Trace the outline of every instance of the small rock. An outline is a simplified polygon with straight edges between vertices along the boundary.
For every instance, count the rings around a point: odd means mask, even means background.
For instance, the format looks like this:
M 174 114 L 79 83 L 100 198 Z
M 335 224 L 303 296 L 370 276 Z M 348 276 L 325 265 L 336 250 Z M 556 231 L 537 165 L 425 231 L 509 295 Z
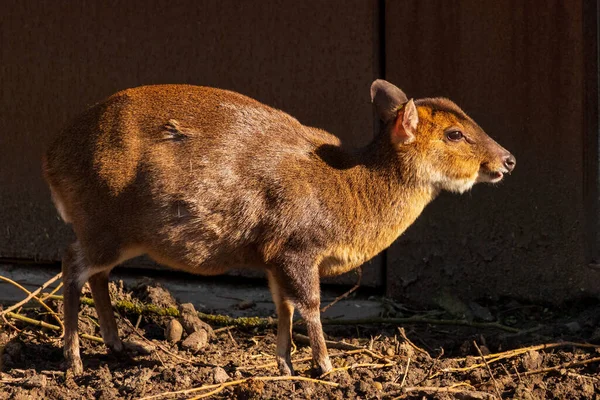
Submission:
M 47 385 L 47 378 L 45 375 L 41 374 L 37 374 L 26 380 L 23 384 L 24 387 L 28 389 L 39 388 L 45 388 Z
M 165 332 L 165 339 L 172 343 L 177 343 L 181 340 L 183 333 L 183 327 L 181 323 L 176 319 L 171 319 L 168 323 Z
M 206 323 L 200 320 L 194 307 L 192 303 L 186 303 L 179 306 L 179 310 L 181 314 L 180 322 L 186 332 L 190 334 L 197 331 L 204 330 L 208 333 L 211 338 L 214 334 L 211 326 Z
M 373 385 L 375 389 L 379 391 L 383 390 L 383 386 L 380 382 L 376 381 L 374 381 Z
M 570 322 L 566 324 L 565 325 L 570 332 L 575 333 L 579 332 L 582 329 L 580 324 L 578 322 L 574 321 L 575 322 Z
M 386 355 L 390 357 L 395 355 L 395 349 L 392 347 L 388 347 L 386 350 Z
M 532 350 L 530 350 L 524 355 L 522 363 L 523 363 L 523 367 L 527 370 L 533 370 L 538 369 L 542 365 L 543 359 L 539 352 Z
M 257 305 L 256 304 L 254 301 L 250 300 L 245 300 L 237 304 L 237 308 L 240 310 L 244 310 L 252 308 Z
M 414 358 L 415 349 L 408 343 L 406 342 L 401 342 L 399 346 L 399 355 L 400 355 L 407 358 L 410 357 L 410 358 Z
M 214 382 L 218 384 L 222 383 L 226 381 L 230 378 L 224 369 L 220 367 L 215 367 L 213 370 L 213 378 Z
M 181 343 L 181 347 L 186 350 L 196 353 L 207 345 L 208 341 L 208 333 L 202 329 L 192 333 Z
M 146 286 L 146 301 L 152 304 L 157 305 L 161 307 L 176 307 L 176 302 L 170 292 L 159 284 L 155 282 L 152 286 Z
M 494 320 L 494 318 L 492 314 L 488 308 L 480 305 L 478 303 L 474 302 L 470 302 L 469 305 L 470 310 L 471 309 L 472 313 L 475 318 L 480 320 L 489 322 Z
M 135 352 L 142 355 L 148 355 L 152 353 L 155 349 L 155 347 L 145 342 L 130 339 L 130 340 L 123 341 L 123 347 L 129 351 Z

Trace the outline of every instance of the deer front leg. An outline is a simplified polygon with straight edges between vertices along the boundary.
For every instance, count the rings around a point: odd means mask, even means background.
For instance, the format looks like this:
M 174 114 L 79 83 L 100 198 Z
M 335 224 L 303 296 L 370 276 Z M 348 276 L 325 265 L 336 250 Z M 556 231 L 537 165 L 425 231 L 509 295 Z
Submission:
M 313 362 L 317 369 L 317 374 L 322 374 L 330 371 L 332 367 L 328 354 L 323 333 L 320 317 L 320 279 L 317 266 L 313 264 L 308 264 L 301 262 L 288 262 L 283 265 L 281 269 L 274 272 L 274 277 L 279 285 L 280 289 L 287 297 L 298 309 L 306 323 L 313 357 Z

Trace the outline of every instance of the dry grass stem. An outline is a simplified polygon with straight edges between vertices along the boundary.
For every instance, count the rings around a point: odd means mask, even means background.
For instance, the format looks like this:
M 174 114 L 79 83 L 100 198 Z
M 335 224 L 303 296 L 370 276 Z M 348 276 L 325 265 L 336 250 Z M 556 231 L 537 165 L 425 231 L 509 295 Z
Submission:
M 397 365 L 396 361 L 384 364 L 362 363 L 354 364 L 342 367 L 334 368 L 328 372 L 321 375 L 320 378 L 323 378 L 335 372 L 344 371 L 351 369 L 363 368 L 378 369 Z
M 412 358 L 408 357 L 407 362 L 403 376 L 400 386 L 402 388 L 405 384 L 407 377 L 410 365 L 411 359 Z
M 585 359 L 587 360 L 576 361 L 564 363 L 553 367 L 550 367 L 533 370 L 528 371 L 521 373 L 521 376 L 526 376 L 545 373 L 559 371 L 563 369 L 567 369 L 571 368 L 578 367 L 594 363 L 600 363 L 600 357 L 594 357 L 596 358 Z
M 407 336 L 404 328 L 402 327 L 398 327 L 399 332 L 401 336 L 414 350 L 427 356 L 428 359 L 431 359 L 431 355 L 425 350 L 419 347 L 412 342 Z

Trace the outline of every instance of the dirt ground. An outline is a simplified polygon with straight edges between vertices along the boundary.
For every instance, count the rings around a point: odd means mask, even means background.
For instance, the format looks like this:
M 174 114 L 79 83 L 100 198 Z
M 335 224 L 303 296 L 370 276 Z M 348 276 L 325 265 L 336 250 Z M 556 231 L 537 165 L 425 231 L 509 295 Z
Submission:
M 277 380 L 277 370 L 273 363 L 276 340 L 271 318 L 253 320 L 212 322 L 213 334 L 204 326 L 183 321 L 190 334 L 184 331 L 182 340 L 177 341 L 177 317 L 156 315 L 156 310 L 180 307 L 165 289 L 157 285 L 126 288 L 118 283 L 111 285 L 112 297 L 127 300 L 131 304 L 151 304 L 141 315 L 134 310 L 117 307 L 119 328 L 123 339 L 137 344 L 137 351 L 131 350 L 124 354 L 110 354 L 102 343 L 81 339 L 84 374 L 76 377 L 64 372 L 62 349 L 58 332 L 10 318 L 0 322 L 0 399 L 189 399 L 193 398 L 280 399 L 346 399 L 350 398 L 371 399 L 491 399 L 495 398 L 542 399 L 600 399 L 600 302 L 589 300 L 557 308 L 508 300 L 478 303 L 477 311 L 466 320 L 439 309 L 415 309 L 384 299 L 386 313 L 378 319 L 323 324 L 335 372 L 323 377 L 315 376 L 310 363 L 310 349 L 306 343 L 304 325 L 295 325 L 297 351 L 292 355 L 298 379 Z M 83 304 L 80 316 L 80 332 L 100 337 L 95 309 Z M 56 325 L 56 320 L 48 312 L 30 303 L 17 314 Z M 62 313 L 62 301 L 54 299 L 46 302 L 52 309 Z M 238 307 L 252 308 L 253 304 L 241 302 Z M 170 325 L 168 334 L 172 341 L 166 340 L 165 328 Z

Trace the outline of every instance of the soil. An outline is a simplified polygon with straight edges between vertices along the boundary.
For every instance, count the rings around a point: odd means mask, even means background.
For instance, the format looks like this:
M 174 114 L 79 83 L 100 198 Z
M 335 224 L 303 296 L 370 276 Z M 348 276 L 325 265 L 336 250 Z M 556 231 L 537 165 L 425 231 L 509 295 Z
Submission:
M 253 399 L 263 398 L 284 399 L 377 399 L 403 398 L 408 399 L 480 399 L 505 398 L 534 399 L 600 399 L 600 346 L 590 345 L 600 342 L 600 302 L 594 299 L 557 308 L 508 300 L 478 303 L 475 314 L 467 317 L 484 326 L 457 326 L 452 323 L 464 318 L 438 309 L 414 309 L 382 298 L 386 305 L 385 319 L 413 317 L 450 320 L 445 324 L 427 323 L 395 325 L 369 322 L 324 326 L 335 371 L 320 379 L 336 386 L 316 381 L 283 380 L 273 381 L 263 377 L 277 377 L 277 368 L 272 364 L 276 343 L 276 333 L 273 327 L 223 327 L 213 324 L 214 334 L 207 333 L 202 340 L 183 346 L 187 333 L 176 344 L 165 340 L 165 327 L 170 324 L 169 338 L 179 339 L 173 318 L 149 313 L 144 315 L 120 313 L 118 319 L 121 338 L 138 343 L 138 352 L 130 350 L 124 354 L 112 354 L 100 343 L 82 339 L 81 344 L 84 373 L 80 377 L 64 371 L 61 341 L 56 332 L 11 319 L 0 323 L 0 399 L 136 399 L 152 397 L 158 399 L 186 399 L 204 395 L 220 398 Z M 158 285 L 130 287 L 111 283 L 112 298 L 128 299 L 162 307 L 178 306 L 170 294 Z M 302 335 L 306 333 L 302 324 L 295 324 L 297 350 L 293 355 L 295 369 L 299 377 L 316 378 L 309 362 L 311 352 Z M 93 307 L 82 305 L 79 332 L 100 336 L 96 313 Z M 56 325 L 54 318 L 35 308 L 24 308 L 20 314 Z M 204 385 L 214 385 L 209 389 L 171 395 L 165 393 L 200 387 Z M 51 307 L 61 313 L 62 302 L 48 301 Z M 485 326 L 486 321 L 496 321 L 503 326 Z M 144 339 L 134 332 L 136 324 Z M 556 344 L 541 349 L 541 344 Z M 505 331 L 506 326 L 519 331 Z M 499 358 L 493 354 L 502 353 L 505 357 Z

